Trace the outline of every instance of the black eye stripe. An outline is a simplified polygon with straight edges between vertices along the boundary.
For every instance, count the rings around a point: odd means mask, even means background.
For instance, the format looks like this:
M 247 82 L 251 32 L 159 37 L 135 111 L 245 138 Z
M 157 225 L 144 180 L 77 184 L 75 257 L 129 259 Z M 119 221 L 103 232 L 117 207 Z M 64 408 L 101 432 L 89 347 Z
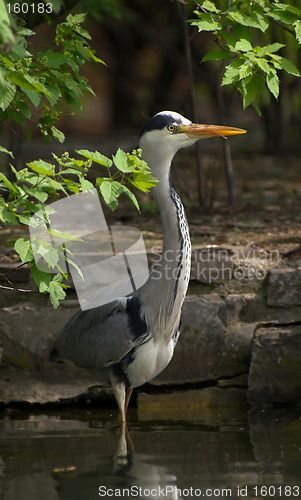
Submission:
M 167 112 L 162 114 L 158 114 L 147 120 L 143 127 L 141 132 L 140 137 L 145 133 L 149 131 L 167 129 L 168 125 L 173 125 L 176 129 L 178 124 L 180 127 L 183 123 L 184 118 L 171 116 L 173 115 Z

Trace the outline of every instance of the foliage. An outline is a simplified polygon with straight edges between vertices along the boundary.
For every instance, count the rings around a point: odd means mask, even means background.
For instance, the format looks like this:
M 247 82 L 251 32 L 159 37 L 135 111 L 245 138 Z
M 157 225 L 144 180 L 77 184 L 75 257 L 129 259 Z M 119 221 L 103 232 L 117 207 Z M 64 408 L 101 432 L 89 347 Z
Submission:
M 0 45 L 1 49 L 0 62 L 0 84 L 1 88 L 0 103 L 0 123 L 8 123 L 13 131 L 17 123 L 26 130 L 27 140 L 31 136 L 32 126 L 36 126 L 48 142 L 53 137 L 60 142 L 64 142 L 64 134 L 55 126 L 62 113 L 61 108 L 62 103 L 66 102 L 77 111 L 81 109 L 81 98 L 84 92 L 94 93 L 87 81 L 80 73 L 80 66 L 89 61 L 104 63 L 95 54 L 89 44 L 90 34 L 81 26 L 85 19 L 85 14 L 68 14 L 66 21 L 57 25 L 56 29 L 55 44 L 35 53 L 29 51 L 29 45 L 28 38 L 35 34 L 32 30 L 16 26 L 16 33 L 14 34 L 4 16 L 0 22 Z
M 3 195 L 0 199 L 0 219 L 3 223 L 18 224 L 29 226 L 31 217 L 40 210 L 45 210 L 45 203 L 56 199 L 61 195 L 77 194 L 94 188 L 93 184 L 87 179 L 87 174 L 91 165 L 95 163 L 106 168 L 108 176 L 96 178 L 96 184 L 103 199 L 113 210 L 117 208 L 119 196 L 124 193 L 128 196 L 139 211 L 137 198 L 127 185 L 134 186 L 140 190 L 146 192 L 157 183 L 156 179 L 152 176 L 147 165 L 141 158 L 141 150 L 134 151 L 130 154 L 119 149 L 112 159 L 107 157 L 96 151 L 81 150 L 77 151 L 79 158 L 72 158 L 66 152 L 60 158 L 53 154 L 54 163 L 50 163 L 40 159 L 26 164 L 28 165 L 18 172 L 12 165 L 11 168 L 16 177 L 16 181 L 10 181 L 6 175 L 0 172 L 0 191 Z M 64 277 L 69 277 L 62 271 L 51 278 L 51 269 L 58 265 L 60 254 L 64 255 L 64 249 L 50 244 L 48 241 L 38 241 L 35 249 L 35 254 L 41 254 L 48 266 L 50 272 L 43 272 L 36 267 L 32 243 L 28 237 L 21 237 L 14 244 L 14 249 L 18 253 L 23 264 L 27 263 L 31 268 L 33 277 L 41 293 L 49 293 L 53 306 L 57 307 L 65 295 L 64 289 L 68 287 L 62 282 Z M 77 268 L 68 253 L 67 262 Z M 73 235 L 63 234 L 64 239 L 74 239 Z
M 301 9 L 293 5 L 289 1 L 282 3 L 278 0 L 255 0 L 251 2 L 245 2 L 241 0 L 217 0 L 213 1 L 205 0 L 198 0 L 199 7 L 195 12 L 197 18 L 190 21 L 192 25 L 197 26 L 199 30 L 211 32 L 214 36 L 219 49 L 208 52 L 202 60 L 202 62 L 208 61 L 227 60 L 221 84 L 226 85 L 233 84 L 242 95 L 244 109 L 252 103 L 259 112 L 258 103 L 259 97 L 268 89 L 276 99 L 279 94 L 279 70 L 294 76 L 300 76 L 299 71 L 292 61 L 280 55 L 287 46 L 283 43 L 266 43 L 265 38 L 272 24 L 275 23 L 293 36 L 295 50 L 301 45 Z
M 61 106 L 66 102 L 75 110 L 81 110 L 81 98 L 84 92 L 94 93 L 86 79 L 80 75 L 80 66 L 89 61 L 104 63 L 95 54 L 89 43 L 91 39 L 89 32 L 82 27 L 86 14 L 68 15 L 65 21 L 56 26 L 55 44 L 42 51 L 30 52 L 28 38 L 36 34 L 31 30 L 20 26 L 21 16 L 9 19 L 2 0 L 0 0 L 1 15 L 0 20 L 0 123 L 7 124 L 15 134 L 15 127 L 30 139 L 32 127 L 36 126 L 48 142 L 53 137 L 63 143 L 65 135 L 55 126 L 62 113 Z M 78 157 L 74 158 L 65 153 L 60 157 L 53 154 L 54 163 L 42 160 L 28 162 L 25 168 L 18 170 L 12 164 L 8 175 L 0 171 L 0 222 L 5 224 L 29 226 L 32 222 L 33 215 L 41 211 L 47 219 L 47 210 L 46 203 L 51 203 L 60 197 L 87 191 L 95 187 L 87 178 L 89 169 L 93 163 L 106 168 L 107 176 L 96 178 L 96 186 L 105 203 L 113 210 L 117 208 L 119 196 L 124 192 L 139 211 L 138 201 L 131 189 L 134 187 L 142 191 L 146 192 L 158 182 L 151 174 L 147 165 L 141 159 L 141 151 L 134 151 L 130 154 L 119 149 L 111 159 L 96 151 L 81 150 L 77 151 Z M 65 288 L 69 287 L 62 281 L 69 277 L 58 264 L 61 256 L 81 274 L 80 269 L 72 260 L 70 251 L 66 244 L 59 247 L 41 239 L 34 242 L 24 236 L 13 242 L 15 252 L 19 255 L 22 265 L 28 264 L 40 293 L 48 293 L 55 308 L 65 296 Z M 46 265 L 46 272 L 36 266 L 34 257 L 41 254 Z M 55 235 L 71 241 L 75 239 L 73 235 L 64 233 Z M 0 145 L 0 152 L 8 154 L 14 160 L 13 153 Z M 5 274 L 4 278 L 11 288 L 16 288 Z M 61 2 L 57 0 L 54 4 L 59 11 Z M 54 267 L 61 272 L 52 276 Z M 14 3 L 18 11 L 20 3 Z M 14 32 L 10 24 L 10 19 L 14 27 Z M 48 230 L 49 234 L 53 234 L 53 230 Z

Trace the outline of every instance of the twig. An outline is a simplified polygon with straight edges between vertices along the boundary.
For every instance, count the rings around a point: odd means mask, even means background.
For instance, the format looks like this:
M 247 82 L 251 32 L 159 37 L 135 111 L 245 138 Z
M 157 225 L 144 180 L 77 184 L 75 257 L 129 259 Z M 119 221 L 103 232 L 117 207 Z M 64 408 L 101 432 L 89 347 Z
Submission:
M 9 287 L 4 285 L 1 285 L 0 283 L 0 288 L 4 289 L 17 291 L 20 292 L 25 292 L 30 293 L 28 292 L 36 293 L 35 291 L 26 289 L 20 289 L 17 287 L 15 285 L 7 276 L 11 273 L 22 267 L 28 263 L 22 263 L 20 264 L 14 268 L 10 269 L 5 273 L 0 273 L 0 277 L 6 281 L 10 286 Z
M 39 292 L 32 290 L 25 289 L 21 289 L 16 287 L 12 284 L 14 286 L 10 287 L 6 286 L 0 284 L 0 288 L 2 289 L 11 290 L 19 292 L 34 293 L 39 293 Z
M 235 203 L 235 197 L 234 180 L 232 160 L 230 144 L 227 140 L 223 141 L 223 146 L 225 165 L 225 170 L 227 182 L 228 191 L 229 195 L 229 204 L 232 205 Z M 223 91 L 220 85 L 220 78 L 218 76 L 217 87 L 216 85 L 217 98 L 219 107 L 220 115 L 220 119 L 223 126 L 225 123 L 225 103 Z
M 32 292 L 32 290 L 20 289 L 15 286 L 14 283 L 9 280 L 5 274 L 0 273 L 0 277 L 1 275 L 8 284 L 9 282 L 10 287 L 4 286 L 5 285 L 0 285 L 1 288 L 13 290 L 20 292 Z
M 286 31 L 293 35 L 295 38 L 295 34 L 294 30 L 293 30 L 289 28 L 279 21 L 278 21 L 274 19 L 269 16 L 267 16 L 270 21 L 275 24 L 279 26 L 285 30 Z
M 188 28 L 187 19 L 187 5 L 185 4 L 182 9 L 183 13 L 183 24 L 184 40 L 186 59 L 189 78 L 190 97 L 192 112 L 192 118 L 194 122 L 197 122 L 196 109 L 196 102 L 194 88 L 194 77 L 192 61 L 191 48 L 190 44 Z M 197 169 L 198 187 L 198 195 L 200 206 L 204 209 L 205 205 L 204 186 L 203 171 L 202 165 L 200 159 L 199 149 L 199 145 L 197 142 L 195 146 L 196 152 Z
M 0 274 L 3 278 L 5 278 L 11 273 L 22 267 L 27 264 L 29 263 L 25 262 L 23 263 L 22 263 L 15 267 L 8 270 L 5 274 L 1 273 Z

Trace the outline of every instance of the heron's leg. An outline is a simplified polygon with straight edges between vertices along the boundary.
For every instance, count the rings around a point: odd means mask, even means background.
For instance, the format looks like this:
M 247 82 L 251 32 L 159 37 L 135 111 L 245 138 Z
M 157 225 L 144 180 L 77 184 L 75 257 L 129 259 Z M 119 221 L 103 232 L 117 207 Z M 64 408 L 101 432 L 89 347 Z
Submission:
M 126 390 L 125 401 L 125 414 L 127 413 L 127 409 L 128 409 L 129 402 L 133 389 L 131 388 L 132 389 L 128 389 Z
M 117 389 L 115 393 L 115 397 L 116 397 L 120 412 L 121 420 L 122 425 L 126 425 L 126 418 L 125 399 L 125 388 L 124 384 L 118 384 L 118 385 Z
M 115 377 L 111 374 L 110 378 L 111 380 L 112 388 L 120 411 L 121 421 L 122 425 L 126 423 L 126 411 L 125 407 L 126 395 L 125 384 L 122 382 L 117 381 Z

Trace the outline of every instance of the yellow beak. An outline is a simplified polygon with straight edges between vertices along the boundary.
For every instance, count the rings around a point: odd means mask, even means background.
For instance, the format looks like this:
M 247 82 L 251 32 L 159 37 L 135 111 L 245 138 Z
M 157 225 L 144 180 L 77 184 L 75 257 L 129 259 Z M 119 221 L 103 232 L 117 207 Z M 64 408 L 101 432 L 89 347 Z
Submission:
M 183 126 L 178 127 L 177 132 L 181 132 L 186 134 L 188 136 L 194 138 L 207 138 L 219 136 L 225 138 L 228 136 L 246 133 L 246 130 L 238 128 L 227 126 L 212 125 L 200 124 L 193 124 L 189 125 Z

